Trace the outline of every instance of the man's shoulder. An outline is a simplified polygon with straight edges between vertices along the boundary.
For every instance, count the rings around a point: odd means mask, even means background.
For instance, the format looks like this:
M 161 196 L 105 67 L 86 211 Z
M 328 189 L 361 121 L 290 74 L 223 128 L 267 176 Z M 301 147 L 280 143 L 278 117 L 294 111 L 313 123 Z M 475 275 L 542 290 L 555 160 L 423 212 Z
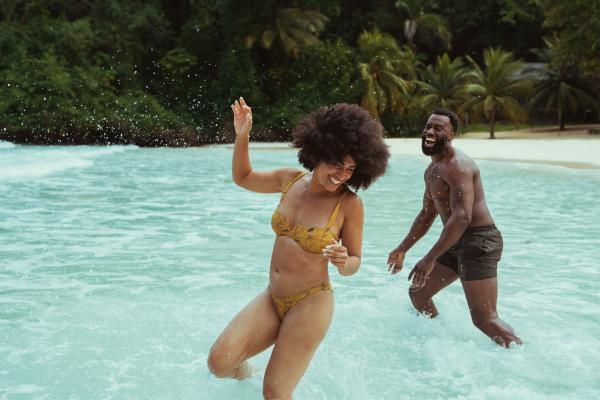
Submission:
M 450 169 L 455 170 L 460 173 L 469 174 L 473 173 L 478 171 L 478 167 L 474 160 L 461 150 L 455 148 L 455 153 L 453 158 L 449 161 L 448 165 Z
M 448 160 L 445 165 L 443 177 L 449 184 L 454 183 L 459 183 L 466 179 L 472 178 L 480 172 L 474 161 L 463 153 L 464 156 L 458 154 Z

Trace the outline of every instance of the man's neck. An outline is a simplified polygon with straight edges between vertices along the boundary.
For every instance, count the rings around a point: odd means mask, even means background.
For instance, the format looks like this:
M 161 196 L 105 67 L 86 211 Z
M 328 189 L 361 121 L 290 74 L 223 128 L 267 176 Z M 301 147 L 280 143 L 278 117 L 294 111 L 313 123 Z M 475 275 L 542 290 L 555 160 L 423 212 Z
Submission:
M 451 142 L 450 142 L 445 145 L 444 150 L 440 153 L 431 156 L 432 161 L 437 162 L 439 162 L 453 157 L 455 153 L 454 149 L 451 144 Z

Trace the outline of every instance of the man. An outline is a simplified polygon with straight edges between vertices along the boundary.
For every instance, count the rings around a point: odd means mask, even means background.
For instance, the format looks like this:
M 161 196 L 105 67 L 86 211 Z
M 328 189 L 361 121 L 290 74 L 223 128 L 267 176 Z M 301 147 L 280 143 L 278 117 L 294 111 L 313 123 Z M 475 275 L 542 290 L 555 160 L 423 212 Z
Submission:
M 469 308 L 473 324 L 498 344 L 508 348 L 511 342 L 522 343 L 511 327 L 499 318 L 496 310 L 497 292 L 497 264 L 500 259 L 503 247 L 502 237 L 487 207 L 479 169 L 472 159 L 452 146 L 452 140 L 458 131 L 459 121 L 454 113 L 446 109 L 438 109 L 429 117 L 422 135 L 422 152 L 432 158 L 424 174 L 425 190 L 422 207 L 406 237 L 389 255 L 388 263 L 390 274 L 395 274 L 402 269 L 406 252 L 427 232 L 439 213 L 444 226 L 439 239 L 426 255 L 417 263 L 408 276 L 412 281 L 409 293 L 412 303 L 418 311 L 433 318 L 439 314 L 431 297 L 460 277 Z

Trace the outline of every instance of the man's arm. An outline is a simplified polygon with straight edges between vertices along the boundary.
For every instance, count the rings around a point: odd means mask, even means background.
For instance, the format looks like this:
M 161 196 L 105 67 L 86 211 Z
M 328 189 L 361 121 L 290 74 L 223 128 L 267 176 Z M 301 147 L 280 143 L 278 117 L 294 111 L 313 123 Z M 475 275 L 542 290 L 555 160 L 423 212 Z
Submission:
M 430 228 L 437 215 L 435 205 L 426 188 L 423 198 L 423 205 L 421 210 L 414 221 L 409 232 L 399 245 L 389 254 L 387 263 L 388 265 L 388 271 L 394 274 L 398 273 L 403 267 L 403 263 L 406 252 L 419 240 L 425 235 Z
M 444 253 L 457 242 L 471 222 L 473 204 L 474 198 L 473 171 L 458 171 L 450 173 L 446 181 L 449 187 L 450 206 L 451 214 L 446 222 L 438 240 L 427 254 L 426 258 L 436 259 Z
M 472 211 L 474 198 L 473 171 L 466 171 L 457 169 L 450 172 L 446 181 L 449 187 L 450 206 L 451 214 L 445 224 L 439 239 L 423 259 L 418 262 L 408 276 L 409 281 L 413 277 L 413 286 L 418 289 L 424 285 L 428 276 L 435 266 L 437 259 L 453 245 L 462 235 L 471 222 Z
M 416 217 L 407 235 L 397 247 L 401 252 L 406 252 L 427 233 L 436 218 L 437 214 L 433 200 L 426 189 L 423 198 L 423 205 L 421 210 Z

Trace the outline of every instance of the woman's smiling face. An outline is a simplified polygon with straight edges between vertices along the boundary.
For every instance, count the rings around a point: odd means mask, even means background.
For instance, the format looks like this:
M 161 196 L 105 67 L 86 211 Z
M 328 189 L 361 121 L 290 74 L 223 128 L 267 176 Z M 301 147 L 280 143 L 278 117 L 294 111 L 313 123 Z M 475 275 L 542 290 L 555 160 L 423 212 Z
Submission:
M 332 163 L 322 162 L 318 164 L 314 171 L 314 174 L 318 181 L 327 191 L 334 192 L 338 190 L 340 186 L 347 182 L 352 176 L 356 168 L 356 161 L 349 155 L 343 156 L 342 163 Z

